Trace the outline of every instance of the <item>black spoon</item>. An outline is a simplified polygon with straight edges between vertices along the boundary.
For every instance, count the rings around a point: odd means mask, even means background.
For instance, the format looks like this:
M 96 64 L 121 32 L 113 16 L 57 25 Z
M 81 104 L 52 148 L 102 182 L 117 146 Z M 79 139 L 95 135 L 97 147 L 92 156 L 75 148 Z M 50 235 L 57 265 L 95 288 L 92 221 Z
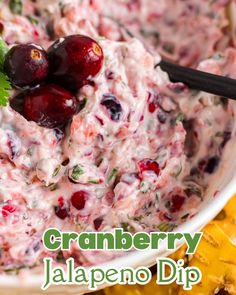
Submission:
M 164 71 L 168 73 L 169 77 L 172 82 L 181 82 L 187 85 L 189 88 L 204 91 L 216 95 L 236 100 L 236 80 L 234 79 L 205 72 L 185 67 L 163 60 L 157 65 Z
M 185 84 L 192 89 L 199 90 L 216 95 L 231 99 L 236 100 L 236 79 L 234 79 L 223 76 L 216 75 L 209 73 L 186 67 L 181 66 L 167 61 L 163 59 L 156 67 L 160 66 L 162 70 L 168 73 L 169 77 L 172 82 L 181 82 Z M 114 22 L 123 30 L 124 34 L 124 40 L 128 36 L 132 38 L 137 37 L 133 33 L 117 20 L 109 16 L 103 15 L 103 17 L 107 18 Z

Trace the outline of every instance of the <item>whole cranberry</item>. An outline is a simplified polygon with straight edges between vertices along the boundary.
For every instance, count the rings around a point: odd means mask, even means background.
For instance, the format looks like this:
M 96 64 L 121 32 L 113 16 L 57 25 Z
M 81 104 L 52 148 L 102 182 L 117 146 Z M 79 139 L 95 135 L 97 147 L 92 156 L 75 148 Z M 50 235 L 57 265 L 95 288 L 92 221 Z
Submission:
M 12 109 L 13 109 L 17 112 L 21 114 L 23 114 L 24 103 L 25 95 L 24 91 L 21 92 L 14 96 L 10 98 L 9 103 Z
M 49 65 L 47 53 L 43 48 L 37 45 L 33 44 L 20 44 L 22 45 L 17 45 L 11 48 L 8 52 L 5 59 L 4 66 L 4 70 L 9 78 L 12 84 L 18 87 L 35 86 L 44 80 L 47 76 L 49 72 Z
M 103 62 L 103 53 L 102 49 L 98 43 L 94 40 L 89 37 L 81 35 L 72 35 L 60 39 L 51 46 L 48 51 L 50 67 L 50 75 L 54 81 L 63 85 L 71 89 L 76 90 L 80 88 L 84 85 L 88 83 L 88 79 L 96 75 L 101 69 Z
M 81 191 L 83 190 L 79 191 L 78 191 L 73 194 L 71 198 L 71 203 L 73 206 L 74 207 L 78 210 L 80 210 L 84 209 L 86 203 L 86 199 L 87 200 L 89 195 L 88 194 L 86 191 Z
M 77 107 L 77 103 L 75 98 L 70 92 L 59 86 L 51 84 L 49 84 L 34 89 L 26 93 L 25 96 L 23 110 L 23 114 L 27 120 L 36 122 L 41 126 L 49 128 L 54 128 L 59 127 L 67 123 L 72 117 L 76 113 Z

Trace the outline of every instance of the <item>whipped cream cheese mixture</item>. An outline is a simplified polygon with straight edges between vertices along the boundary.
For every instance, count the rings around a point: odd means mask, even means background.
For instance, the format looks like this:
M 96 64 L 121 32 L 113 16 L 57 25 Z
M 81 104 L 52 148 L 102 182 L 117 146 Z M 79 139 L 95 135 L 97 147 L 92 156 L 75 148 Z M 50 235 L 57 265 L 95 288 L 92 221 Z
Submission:
M 27 120 L 9 106 L 0 108 L 0 272 L 17 272 L 22 269 L 40 266 L 45 255 L 53 257 L 60 263 L 66 258 L 73 256 L 77 265 L 92 265 L 106 261 L 123 254 L 103 251 L 98 252 L 82 252 L 74 245 L 70 252 L 49 253 L 42 246 L 42 235 L 48 227 L 56 227 L 64 231 L 110 231 L 117 226 L 131 232 L 144 231 L 170 231 L 196 214 L 212 176 L 220 166 L 225 147 L 230 139 L 235 136 L 235 103 L 223 98 L 193 90 L 180 83 L 171 83 L 166 73 L 155 67 L 162 57 L 180 64 L 219 74 L 236 77 L 236 52 L 230 32 L 226 11 L 230 1 L 220 0 L 209 1 L 189 0 L 184 1 L 164 0 L 78 0 L 62 1 L 52 0 L 22 1 L 23 11 L 21 15 L 11 12 L 8 0 L 0 2 L 0 35 L 10 45 L 29 42 L 38 44 L 47 49 L 57 38 L 75 34 L 83 34 L 94 38 L 102 47 L 104 54 L 103 68 L 90 84 L 83 87 L 77 95 L 82 110 L 75 115 L 64 131 L 45 128 Z M 78 191 L 81 197 L 80 210 L 71 204 L 71 196 Z

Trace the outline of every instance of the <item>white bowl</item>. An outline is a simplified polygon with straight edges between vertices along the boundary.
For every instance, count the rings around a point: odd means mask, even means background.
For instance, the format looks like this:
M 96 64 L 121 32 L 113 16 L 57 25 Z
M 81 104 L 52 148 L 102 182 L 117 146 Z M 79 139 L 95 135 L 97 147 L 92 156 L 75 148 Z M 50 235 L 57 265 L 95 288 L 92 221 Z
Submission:
M 215 217 L 226 204 L 236 191 L 236 143 L 236 139 L 232 139 L 227 145 L 222 160 L 220 168 L 216 174 L 212 177 L 210 185 L 205 197 L 205 200 L 202 204 L 198 214 L 193 218 L 177 228 L 175 231 L 182 232 L 188 232 L 193 233 L 198 231 Z M 26 278 L 15 276 L 10 276 L 4 275 L 0 276 L 0 294 L 3 295 L 7 294 L 16 295 L 57 294 L 57 295 L 76 294 L 82 294 L 89 291 L 86 286 L 52 286 L 46 291 L 41 291 L 41 285 L 43 281 L 43 275 L 36 275 L 32 274 Z M 135 268 L 141 266 L 151 266 L 155 264 L 155 261 L 158 256 L 166 256 L 171 253 L 166 251 L 164 241 L 160 246 L 158 250 L 151 250 L 138 252 L 136 251 L 129 253 L 122 257 L 103 264 L 104 267 L 112 268 L 116 268 L 128 266 Z M 106 286 L 104 285 L 99 287 L 102 288 Z M 214 193 L 218 191 L 216 195 Z

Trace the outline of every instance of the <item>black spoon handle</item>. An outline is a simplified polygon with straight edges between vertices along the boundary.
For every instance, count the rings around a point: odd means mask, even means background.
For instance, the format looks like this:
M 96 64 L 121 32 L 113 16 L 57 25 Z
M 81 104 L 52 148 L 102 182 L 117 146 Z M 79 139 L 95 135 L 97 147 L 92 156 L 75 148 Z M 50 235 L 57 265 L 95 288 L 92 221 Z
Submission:
M 212 74 L 197 70 L 185 67 L 178 65 L 162 60 L 158 65 L 160 66 L 163 71 L 167 72 L 172 82 L 182 82 L 188 86 L 192 89 L 200 90 L 216 95 L 236 100 L 236 80 L 222 76 Z

